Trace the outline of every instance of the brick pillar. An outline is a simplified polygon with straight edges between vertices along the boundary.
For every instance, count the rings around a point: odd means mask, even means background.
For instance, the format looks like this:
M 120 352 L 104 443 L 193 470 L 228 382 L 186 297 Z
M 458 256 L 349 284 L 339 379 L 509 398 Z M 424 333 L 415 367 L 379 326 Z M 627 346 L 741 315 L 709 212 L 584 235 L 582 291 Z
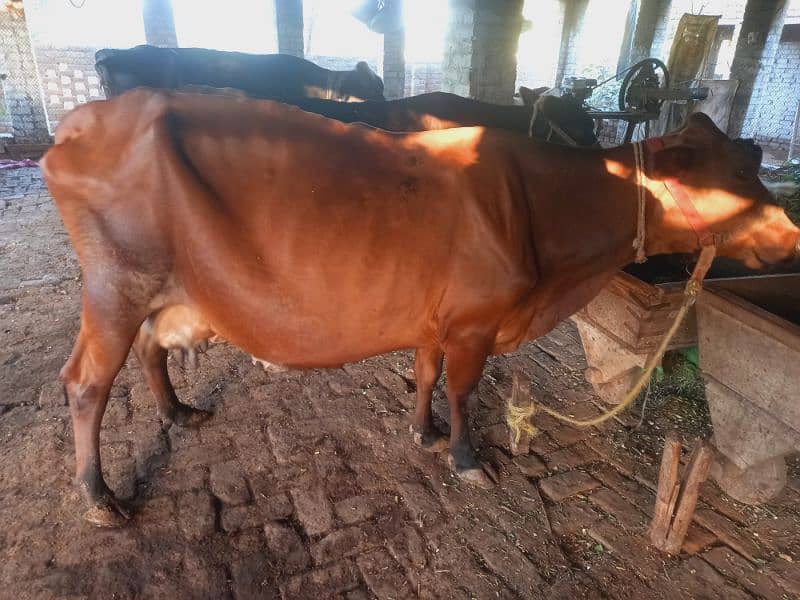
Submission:
M 473 46 L 471 92 L 472 98 L 502 104 L 512 104 L 515 91 L 518 43 L 523 20 L 522 15 L 523 0 L 506 0 L 502 3 L 491 0 L 484 0 L 478 3 L 476 14 Z
M 566 75 L 573 73 L 575 64 L 574 57 L 574 48 L 580 32 L 588 4 L 588 0 L 563 0 L 564 6 L 564 19 L 561 38 L 561 46 L 559 52 L 559 57 L 555 81 L 555 86 L 561 86 L 563 80 Z
M 50 138 L 39 79 L 36 70 L 36 64 L 31 45 L 24 13 L 12 15 L 11 10 L 0 11 L 0 73 L 7 75 L 3 84 L 5 91 L 5 102 L 10 122 L 10 131 L 13 137 L 8 143 L 23 144 L 49 143 Z
M 304 26 L 303 17 L 303 7 L 302 0 L 275 0 L 275 10 L 279 52 L 283 54 L 288 54 L 300 57 L 304 57 L 304 49 L 303 30 Z
M 148 44 L 157 46 L 168 47 L 177 47 L 178 45 L 171 0 L 143 0 L 143 16 L 146 40 Z
M 512 103 L 516 76 L 516 55 L 522 23 L 522 0 L 507 0 L 503 2 L 493 2 L 489 0 L 450 0 L 450 16 L 446 38 L 446 47 L 443 65 L 443 90 L 490 102 L 508 104 Z
M 442 64 L 443 78 L 442 90 L 466 97 L 470 96 L 470 71 L 472 63 L 472 52 L 474 25 L 474 3 L 467 0 L 450 0 L 450 8 L 445 43 L 445 50 Z
M 384 34 L 384 49 L 383 68 L 384 94 L 387 100 L 401 98 L 404 96 L 405 86 L 405 58 L 404 54 L 405 36 L 405 30 L 401 29 Z
M 630 66 L 652 55 L 652 49 L 658 24 L 664 25 L 669 14 L 670 0 L 640 0 L 641 2 L 636 20 L 636 24 L 633 39 Z
M 748 0 L 731 68 L 731 79 L 739 79 L 739 88 L 734 99 L 728 134 L 733 137 L 752 135 L 757 124 L 761 98 L 768 99 L 768 92 L 764 88 L 777 51 L 788 4 L 785 0 Z

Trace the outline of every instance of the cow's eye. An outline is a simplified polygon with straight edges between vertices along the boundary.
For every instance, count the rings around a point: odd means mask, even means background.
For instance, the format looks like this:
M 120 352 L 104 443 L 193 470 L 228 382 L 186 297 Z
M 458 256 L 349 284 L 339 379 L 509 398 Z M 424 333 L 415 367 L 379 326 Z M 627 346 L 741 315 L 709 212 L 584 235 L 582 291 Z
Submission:
M 743 168 L 736 170 L 735 174 L 736 178 L 740 180 L 745 181 L 750 179 L 751 175 L 749 170 L 744 168 Z

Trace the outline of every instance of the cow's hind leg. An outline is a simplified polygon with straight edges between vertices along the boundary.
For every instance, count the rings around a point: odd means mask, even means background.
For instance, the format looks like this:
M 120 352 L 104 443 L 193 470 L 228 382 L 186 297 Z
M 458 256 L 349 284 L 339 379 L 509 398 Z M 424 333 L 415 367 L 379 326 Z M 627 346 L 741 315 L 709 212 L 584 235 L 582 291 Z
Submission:
M 159 345 L 153 333 L 152 319 L 148 318 L 141 326 L 133 346 L 136 355 L 142 367 L 147 383 L 157 402 L 158 413 L 165 425 L 175 424 L 185 427 L 197 427 L 213 414 L 181 403 L 178 399 L 169 377 L 167 365 L 168 351 Z
M 461 479 L 484 488 L 492 487 L 493 483 L 484 471 L 478 459 L 469 437 L 467 406 L 469 396 L 479 382 L 488 352 L 485 344 L 476 341 L 449 345 L 446 350 L 447 370 L 447 393 L 450 412 L 451 431 L 450 436 L 450 466 Z
M 99 444 L 100 427 L 113 381 L 126 358 L 139 324 L 135 317 L 133 307 L 122 305 L 113 310 L 101 311 L 89 300 L 85 299 L 81 319 L 81 328 L 71 355 L 61 371 L 61 378 L 69 404 L 73 425 L 76 456 L 76 473 L 75 482 L 88 506 L 85 519 L 98 526 L 119 526 L 129 517 L 127 510 L 123 507 L 106 484 L 102 474 Z
M 443 358 L 443 353 L 439 347 L 417 348 L 415 355 L 416 401 L 415 419 L 412 428 L 414 442 L 423 449 L 433 452 L 439 452 L 447 448 L 447 438 L 433 423 L 431 406 L 433 390 L 441 374 Z

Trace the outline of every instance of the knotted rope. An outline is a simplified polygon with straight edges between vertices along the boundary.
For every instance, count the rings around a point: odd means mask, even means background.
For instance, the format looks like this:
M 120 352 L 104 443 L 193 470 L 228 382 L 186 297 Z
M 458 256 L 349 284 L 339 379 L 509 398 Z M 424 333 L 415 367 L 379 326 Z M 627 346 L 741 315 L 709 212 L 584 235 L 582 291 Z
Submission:
M 507 405 L 506 420 L 517 444 L 522 434 L 536 435 L 538 431 L 531 421 L 538 412 L 543 412 L 561 421 L 580 428 L 598 425 L 612 418 L 626 409 L 633 403 L 649 381 L 655 369 L 661 361 L 671 341 L 678 330 L 702 288 L 702 282 L 714 258 L 716 251 L 714 246 L 704 246 L 701 251 L 700 256 L 691 277 L 685 286 L 683 300 L 672 324 L 655 353 L 650 356 L 642 373 L 636 383 L 620 403 L 609 410 L 594 418 L 582 420 L 566 415 L 533 400 L 530 406 L 520 407 L 508 401 Z
M 642 142 L 633 142 L 633 152 L 635 161 L 637 196 L 637 231 L 633 246 L 636 251 L 635 263 L 644 263 L 647 259 L 645 248 L 646 236 L 646 194 L 644 168 L 644 151 Z

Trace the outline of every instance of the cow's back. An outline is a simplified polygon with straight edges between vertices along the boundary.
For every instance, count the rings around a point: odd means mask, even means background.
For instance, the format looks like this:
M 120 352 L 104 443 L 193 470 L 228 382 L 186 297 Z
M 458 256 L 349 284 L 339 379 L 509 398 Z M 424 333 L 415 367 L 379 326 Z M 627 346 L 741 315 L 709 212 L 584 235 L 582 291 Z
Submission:
M 282 364 L 331 364 L 418 343 L 423 332 L 431 336 L 453 269 L 469 269 L 472 278 L 460 277 L 460 286 L 486 286 L 496 294 L 506 284 L 507 272 L 498 280 L 494 267 L 498 256 L 481 251 L 491 235 L 498 235 L 494 247 L 503 247 L 504 228 L 515 221 L 509 195 L 503 192 L 501 171 L 487 178 L 478 171 L 494 168 L 488 156 L 478 162 L 477 146 L 485 132 L 476 128 L 402 135 L 349 126 L 272 102 L 137 90 L 110 102 L 93 103 L 69 115 L 44 161 L 45 174 L 74 243 L 110 246 L 146 270 L 149 261 L 158 272 L 147 274 L 152 280 L 180 282 L 178 294 L 189 298 L 217 332 L 255 355 Z M 259 323 L 243 329 L 240 315 L 258 315 Z M 79 215 L 102 215 L 104 222 L 88 226 Z M 75 182 L 82 181 L 87 194 L 77 199 Z M 96 250 L 80 251 L 83 266 Z M 99 237 L 85 234 L 90 226 L 102 232 Z

